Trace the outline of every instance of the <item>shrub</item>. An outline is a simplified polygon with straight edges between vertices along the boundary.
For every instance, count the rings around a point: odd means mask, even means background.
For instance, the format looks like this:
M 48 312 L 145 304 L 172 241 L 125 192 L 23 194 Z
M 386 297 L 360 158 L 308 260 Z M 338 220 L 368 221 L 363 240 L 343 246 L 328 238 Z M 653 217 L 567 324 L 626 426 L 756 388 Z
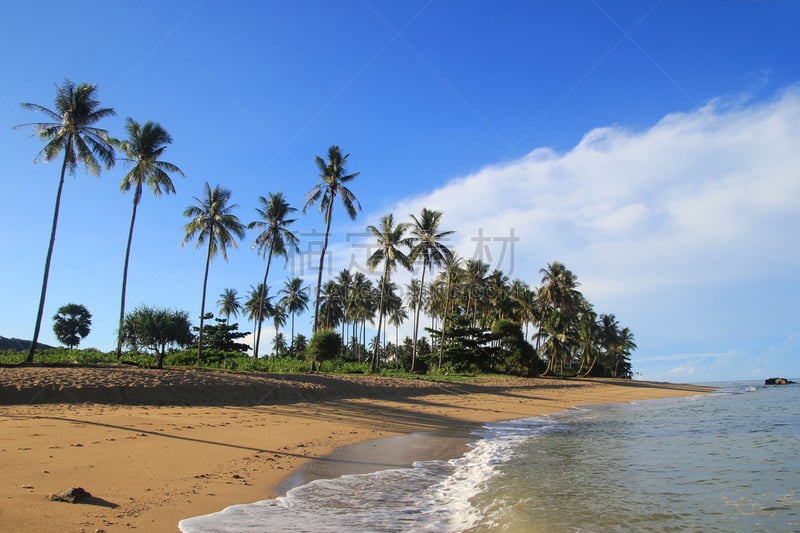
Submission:
M 313 335 L 311 340 L 308 345 L 306 352 L 306 357 L 313 362 L 318 361 L 329 361 L 335 359 L 340 354 L 342 343 L 340 335 L 334 331 L 330 330 L 319 330 Z

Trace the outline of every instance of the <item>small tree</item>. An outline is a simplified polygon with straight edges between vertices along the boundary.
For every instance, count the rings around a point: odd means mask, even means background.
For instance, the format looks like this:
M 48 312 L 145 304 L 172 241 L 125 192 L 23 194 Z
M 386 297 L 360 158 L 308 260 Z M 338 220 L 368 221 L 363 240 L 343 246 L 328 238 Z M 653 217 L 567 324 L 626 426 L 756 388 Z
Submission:
M 151 350 L 156 354 L 156 368 L 163 368 L 163 362 L 167 348 L 173 345 L 184 346 L 191 345 L 193 338 L 190 329 L 189 314 L 184 311 L 174 311 L 167 309 L 158 309 L 142 306 L 127 314 L 123 326 L 121 334 L 124 343 L 135 351 L 140 347 Z
M 71 348 L 76 348 L 79 344 L 81 339 L 86 337 L 90 333 L 91 319 L 91 315 L 84 305 L 69 303 L 59 308 L 57 314 L 53 316 L 54 324 L 53 329 L 55 334 L 59 341 Z
M 308 345 L 306 352 L 307 356 L 312 362 L 312 370 L 317 361 L 333 360 L 340 354 L 342 343 L 340 335 L 334 331 L 330 330 L 320 330 L 314 333 Z

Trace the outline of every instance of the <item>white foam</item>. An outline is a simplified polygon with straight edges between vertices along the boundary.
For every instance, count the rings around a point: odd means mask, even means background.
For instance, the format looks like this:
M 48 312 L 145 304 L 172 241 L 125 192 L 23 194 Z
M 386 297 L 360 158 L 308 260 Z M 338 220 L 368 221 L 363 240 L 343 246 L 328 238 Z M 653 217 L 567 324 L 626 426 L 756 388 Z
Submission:
M 428 461 L 415 463 L 412 468 L 387 470 L 369 474 L 349 475 L 334 479 L 318 480 L 291 490 L 283 497 L 249 504 L 231 506 L 219 512 L 184 520 L 179 523 L 179 529 L 185 533 L 217 532 L 222 533 L 284 531 L 403 531 L 426 532 L 463 531 L 478 523 L 484 513 L 470 501 L 485 489 L 487 482 L 498 473 L 498 467 L 511 459 L 520 443 L 555 425 L 543 418 L 498 423 L 486 426 L 475 435 L 478 439 L 462 457 L 448 461 Z

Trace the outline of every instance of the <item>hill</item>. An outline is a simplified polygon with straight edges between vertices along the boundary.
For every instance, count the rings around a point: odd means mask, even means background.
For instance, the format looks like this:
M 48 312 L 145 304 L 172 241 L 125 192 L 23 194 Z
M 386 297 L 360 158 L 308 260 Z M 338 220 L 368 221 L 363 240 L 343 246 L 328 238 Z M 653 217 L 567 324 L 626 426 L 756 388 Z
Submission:
M 7 338 L 0 335 L 0 350 L 24 351 L 29 349 L 30 345 L 30 340 L 26 340 L 15 338 Z M 40 350 L 53 349 L 54 347 L 41 343 L 37 343 L 37 349 Z

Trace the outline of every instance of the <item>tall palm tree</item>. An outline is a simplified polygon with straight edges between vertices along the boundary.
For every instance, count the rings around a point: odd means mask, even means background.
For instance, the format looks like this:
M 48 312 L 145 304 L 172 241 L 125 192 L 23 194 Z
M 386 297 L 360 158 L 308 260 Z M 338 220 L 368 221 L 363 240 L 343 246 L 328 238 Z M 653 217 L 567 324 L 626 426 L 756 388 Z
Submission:
M 403 223 L 394 224 L 393 214 L 388 214 L 381 217 L 380 228 L 371 225 L 366 228 L 377 240 L 378 247 L 366 262 L 372 272 L 383 262 L 384 268 L 380 283 L 379 312 L 377 335 L 379 339 L 384 315 L 384 298 L 386 290 L 386 286 L 390 281 L 391 272 L 395 269 L 398 263 L 406 269 L 410 269 L 409 257 L 403 252 L 402 248 L 410 248 L 411 240 L 404 235 L 409 224 Z M 377 370 L 378 347 L 380 343 L 376 343 L 372 364 L 372 371 Z
M 371 280 L 362 272 L 358 271 L 352 276 L 349 300 L 348 312 L 353 324 L 353 338 L 359 338 L 358 327 L 359 323 L 364 324 L 367 319 L 373 317 L 372 306 L 372 302 L 374 290 Z M 355 348 L 356 356 L 360 361 L 360 344 L 356 341 Z
M 339 325 L 344 319 L 344 308 L 340 292 L 340 288 L 335 280 L 328 280 L 324 285 L 321 293 L 320 316 L 320 325 L 325 329 L 333 329 Z
M 283 295 L 280 301 L 281 306 L 288 312 L 291 313 L 291 336 L 290 343 L 292 352 L 294 348 L 294 335 L 295 313 L 307 310 L 309 297 L 308 294 L 308 287 L 303 286 L 303 279 L 296 277 L 286 281 L 283 288 L 278 292 Z
M 439 352 L 438 370 L 441 370 L 443 358 L 443 353 L 446 337 L 447 318 L 450 311 L 451 295 L 451 290 L 453 283 L 457 281 L 461 276 L 463 272 L 461 266 L 462 260 L 457 254 L 453 253 L 443 262 L 443 273 L 446 280 L 446 289 L 445 306 L 443 316 Z
M 23 107 L 29 110 L 40 112 L 47 116 L 52 122 L 27 123 L 15 127 L 32 127 L 40 139 L 46 143 L 34 160 L 49 162 L 63 152 L 63 157 L 55 204 L 49 244 L 45 264 L 41 292 L 33 338 L 25 362 L 32 363 L 39 336 L 44 309 L 50 265 L 53 252 L 62 192 L 66 171 L 74 174 L 80 160 L 94 175 L 99 175 L 102 163 L 107 169 L 113 166 L 115 159 L 115 154 L 106 130 L 95 127 L 96 123 L 105 118 L 116 114 L 112 108 L 100 108 L 100 103 L 96 98 L 97 86 L 83 83 L 77 85 L 67 78 L 61 86 L 56 86 L 55 111 L 34 103 L 22 103 Z
M 303 214 L 311 206 L 319 201 L 319 211 L 324 213 L 324 219 L 326 226 L 320 257 L 316 292 L 313 331 L 316 332 L 319 322 L 318 318 L 319 314 L 320 296 L 324 259 L 328 244 L 334 200 L 338 195 L 341 200 L 342 204 L 351 220 L 355 219 L 361 206 L 353 192 L 349 190 L 345 184 L 351 181 L 358 176 L 359 172 L 347 174 L 346 164 L 350 154 L 342 155 L 340 148 L 334 145 L 329 148 L 327 162 L 317 155 L 315 161 L 319 169 L 321 182 L 314 186 L 307 194 L 308 199 L 303 209 Z
M 455 231 L 439 231 L 439 225 L 443 214 L 439 211 L 423 208 L 419 218 L 412 214 L 411 238 L 412 248 L 409 255 L 409 259 L 412 264 L 422 259 L 421 287 L 425 287 L 425 274 L 427 270 L 432 270 L 434 266 L 440 266 L 453 252 L 442 242 Z M 412 354 L 412 360 L 411 371 L 414 372 L 417 353 L 417 341 L 421 298 L 417 303 L 415 314 L 413 333 L 414 350 Z
M 266 288 L 271 261 L 274 254 L 288 258 L 290 248 L 299 253 L 299 239 L 288 227 L 297 220 L 287 218 L 290 213 L 297 212 L 296 208 L 291 207 L 285 199 L 282 192 L 269 194 L 269 200 L 259 195 L 259 202 L 262 208 L 255 208 L 261 219 L 248 224 L 248 229 L 261 229 L 262 231 L 256 238 L 253 247 L 258 249 L 267 260 L 262 288 Z M 261 321 L 257 326 L 258 331 L 255 337 L 254 356 L 258 357 L 261 332 Z
M 336 279 L 343 309 L 342 339 L 347 339 L 349 338 L 346 330 L 352 316 L 353 304 L 353 277 L 348 269 L 341 270 Z
M 133 165 L 130 171 L 123 179 L 120 189 L 124 192 L 134 189 L 132 212 L 124 262 L 118 334 L 117 357 L 121 356 L 123 336 L 122 335 L 125 310 L 126 287 L 131 246 L 138 205 L 141 199 L 143 186 L 145 182 L 157 198 L 163 193 L 174 194 L 175 189 L 170 177 L 169 172 L 184 176 L 180 168 L 173 164 L 159 159 L 172 141 L 172 137 L 160 124 L 149 121 L 141 125 L 129 117 L 126 122 L 127 140 L 114 143 L 125 156 L 124 160 Z
M 569 351 L 570 345 L 570 335 L 576 327 L 580 302 L 583 301 L 583 296 L 577 289 L 579 284 L 575 275 L 560 262 L 555 261 L 539 271 L 542 275 L 541 287 L 538 292 L 541 303 L 545 308 L 543 316 L 544 326 L 541 338 L 556 337 L 550 344 L 551 349 L 554 346 L 558 348 L 549 350 L 553 357 L 548 358 L 548 365 L 545 373 L 551 372 L 559 362 L 563 365 L 563 359 Z
M 207 254 L 205 267 L 201 305 L 200 324 L 198 339 L 198 359 L 202 358 L 202 341 L 206 294 L 209 266 L 212 259 L 218 252 L 222 253 L 223 259 L 227 262 L 227 246 L 239 247 L 233 237 L 244 238 L 245 227 L 232 212 L 237 205 L 229 203 L 232 192 L 217 185 L 213 190 L 206 181 L 203 198 L 194 197 L 195 204 L 187 207 L 182 214 L 192 220 L 184 226 L 185 234 L 182 246 L 186 245 L 190 240 L 196 238 L 195 250 L 207 241 Z
M 219 313 L 226 317 L 226 321 L 229 322 L 231 316 L 237 317 L 242 308 L 237 290 L 232 288 L 227 288 L 220 294 L 220 298 L 216 301 L 219 308 Z

